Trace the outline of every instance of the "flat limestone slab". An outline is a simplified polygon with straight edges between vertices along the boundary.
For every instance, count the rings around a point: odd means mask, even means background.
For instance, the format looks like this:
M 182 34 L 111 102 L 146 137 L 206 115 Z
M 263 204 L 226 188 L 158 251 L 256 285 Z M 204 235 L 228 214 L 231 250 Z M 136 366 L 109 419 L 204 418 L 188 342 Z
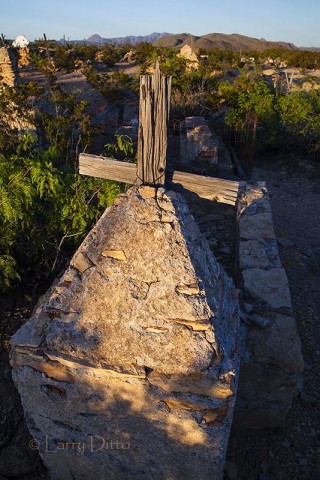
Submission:
M 269 306 L 276 308 L 291 308 L 291 299 L 287 277 L 283 268 L 273 268 L 269 270 L 264 270 L 257 268 L 253 268 L 242 271 L 244 282 L 244 288 L 253 295 L 262 298 Z
M 14 381 L 20 393 L 29 429 L 38 443 L 40 452 L 53 480 L 90 479 L 221 479 L 237 387 L 239 355 L 237 336 L 239 325 L 238 292 L 215 259 L 181 196 L 172 192 L 148 187 L 140 187 L 118 197 L 112 207 L 106 211 L 75 254 L 66 272 L 51 288 L 39 303 L 31 319 L 13 336 L 11 359 Z
M 264 212 L 262 213 L 257 213 L 254 215 L 244 215 L 242 219 L 241 226 L 241 231 L 240 235 L 242 239 L 257 239 L 255 238 L 273 239 L 274 237 L 272 217 L 270 212 Z
M 292 404 L 292 399 L 297 396 L 302 386 L 303 357 L 301 351 L 301 344 L 291 306 L 291 300 L 287 276 L 280 259 L 272 218 L 271 206 L 265 182 L 242 183 L 237 203 L 238 265 L 238 276 L 243 286 L 244 308 L 250 307 L 249 321 L 245 327 L 246 333 L 239 384 L 235 420 L 237 426 L 247 428 L 274 428 L 283 427 L 287 413 Z

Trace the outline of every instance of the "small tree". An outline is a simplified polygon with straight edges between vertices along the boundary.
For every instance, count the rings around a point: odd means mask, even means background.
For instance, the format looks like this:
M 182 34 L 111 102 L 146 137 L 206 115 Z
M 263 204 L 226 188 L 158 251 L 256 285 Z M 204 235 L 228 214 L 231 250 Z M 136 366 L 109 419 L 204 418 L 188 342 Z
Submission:
M 287 95 L 283 95 L 278 98 L 278 109 L 281 121 L 282 133 L 286 147 L 291 147 L 305 154 L 314 153 L 318 153 L 320 149 L 320 94 L 319 90 L 311 90 L 310 92 L 298 91 L 294 91 Z
M 247 161 L 249 159 L 249 170 L 251 170 L 256 145 L 258 128 L 266 130 L 272 138 L 276 127 L 277 117 L 275 106 L 275 95 L 265 82 L 259 78 L 252 81 L 248 75 L 242 75 L 232 83 L 221 83 L 219 86 L 219 92 L 222 101 L 227 107 L 225 119 L 227 124 L 231 127 L 242 133 L 247 139 L 246 143 L 249 148 Z

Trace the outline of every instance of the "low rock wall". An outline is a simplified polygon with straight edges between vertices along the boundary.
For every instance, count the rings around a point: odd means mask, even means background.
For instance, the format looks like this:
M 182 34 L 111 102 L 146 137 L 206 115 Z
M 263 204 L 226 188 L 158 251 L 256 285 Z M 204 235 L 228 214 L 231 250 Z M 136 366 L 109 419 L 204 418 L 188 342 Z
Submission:
M 253 184 L 242 182 L 236 208 L 237 224 L 237 277 L 242 289 L 242 318 L 246 331 L 246 337 L 242 359 L 235 419 L 235 423 L 240 426 L 259 428 L 269 428 L 281 426 L 294 398 L 301 389 L 303 365 L 300 340 L 292 310 L 290 293 L 286 273 L 280 261 L 267 188 L 263 181 Z

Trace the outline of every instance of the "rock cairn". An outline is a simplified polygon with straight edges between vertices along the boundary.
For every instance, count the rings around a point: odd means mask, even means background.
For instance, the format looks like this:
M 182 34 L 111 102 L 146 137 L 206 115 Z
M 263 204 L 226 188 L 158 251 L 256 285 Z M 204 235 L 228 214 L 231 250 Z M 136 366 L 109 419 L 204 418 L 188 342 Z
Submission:
M 31 319 L 13 336 L 11 359 L 14 381 L 20 393 L 28 427 L 53 480 L 90 479 L 221 479 L 236 393 L 239 361 L 239 323 L 238 292 L 214 257 L 181 196 L 170 191 L 145 186 L 133 188 L 118 197 L 113 206 L 106 211 L 75 254 L 69 267 L 39 302 Z
M 30 51 L 28 47 L 22 47 L 24 48 L 19 48 L 18 53 L 18 63 L 19 67 L 25 67 L 29 65 L 30 63 Z
M 216 170 L 218 163 L 218 152 L 219 142 L 213 135 L 204 117 L 186 117 L 185 122 L 186 131 L 185 135 L 180 135 L 180 162 L 182 166 L 191 168 L 194 171 L 201 173 L 209 173 Z
M 0 47 L 0 84 L 6 84 L 12 87 L 15 86 L 18 79 L 18 74 L 17 61 L 14 53 L 12 49 L 5 47 Z

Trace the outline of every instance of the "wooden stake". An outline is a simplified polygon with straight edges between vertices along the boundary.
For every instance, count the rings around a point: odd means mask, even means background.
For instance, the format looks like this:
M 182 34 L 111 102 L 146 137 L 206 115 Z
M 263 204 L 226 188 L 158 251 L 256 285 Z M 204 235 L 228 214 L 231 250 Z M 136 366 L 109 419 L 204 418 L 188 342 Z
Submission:
M 165 181 L 166 158 L 167 142 L 167 125 L 169 117 L 171 88 L 171 77 L 167 77 L 161 76 L 159 65 L 157 62 L 155 75 L 143 75 L 140 79 L 139 131 L 138 134 L 138 162 L 137 173 L 139 181 L 144 184 L 155 185 L 164 185 Z

